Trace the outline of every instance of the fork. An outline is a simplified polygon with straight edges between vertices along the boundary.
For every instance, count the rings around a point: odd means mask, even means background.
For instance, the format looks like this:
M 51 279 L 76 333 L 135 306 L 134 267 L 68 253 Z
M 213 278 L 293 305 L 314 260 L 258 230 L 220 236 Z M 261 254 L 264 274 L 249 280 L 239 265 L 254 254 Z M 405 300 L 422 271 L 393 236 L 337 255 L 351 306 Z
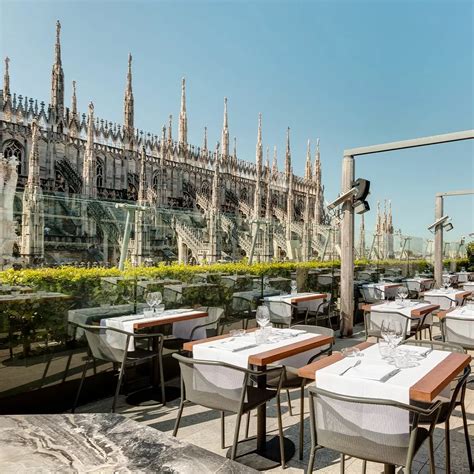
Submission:
M 339 376 L 341 376 L 348 372 L 350 369 L 354 368 L 359 365 L 360 365 L 362 361 L 360 360 L 358 360 L 355 364 L 347 368 L 343 371 L 340 374 L 339 372 Z

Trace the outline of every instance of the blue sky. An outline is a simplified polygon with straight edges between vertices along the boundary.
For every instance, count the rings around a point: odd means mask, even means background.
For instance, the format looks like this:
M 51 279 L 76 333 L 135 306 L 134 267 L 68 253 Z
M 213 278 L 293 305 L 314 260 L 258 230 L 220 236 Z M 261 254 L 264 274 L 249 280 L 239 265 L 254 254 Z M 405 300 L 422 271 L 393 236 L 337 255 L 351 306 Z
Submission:
M 474 128 L 474 49 L 473 4 L 470 0 L 288 1 L 66 1 L 0 1 L 0 54 L 11 57 L 11 89 L 17 93 L 49 101 L 56 18 L 62 22 L 62 47 L 67 103 L 70 99 L 72 79 L 77 81 L 80 111 L 86 111 L 87 103 L 92 99 L 98 116 L 121 122 L 128 51 L 133 52 L 133 61 L 136 127 L 158 134 L 170 113 L 178 117 L 181 76 L 187 77 L 188 141 L 200 146 L 204 125 L 208 126 L 210 144 L 220 139 L 224 95 L 229 99 L 229 124 L 231 137 L 237 136 L 239 158 L 254 160 L 258 112 L 263 112 L 263 144 L 279 149 L 279 166 L 283 167 L 286 126 L 290 126 L 294 172 L 303 175 L 307 140 L 320 138 L 326 199 L 331 200 L 339 193 L 342 154 L 345 148 Z M 395 226 L 408 235 L 429 236 L 426 227 L 433 221 L 435 192 L 474 188 L 474 145 L 472 141 L 358 158 L 355 175 L 372 180 L 371 206 L 375 211 L 377 200 L 392 199 Z M 455 229 L 447 236 L 451 239 L 474 232 L 474 201 L 470 196 L 446 200 L 446 211 L 453 219 Z M 366 213 L 367 227 L 372 228 L 375 212 Z

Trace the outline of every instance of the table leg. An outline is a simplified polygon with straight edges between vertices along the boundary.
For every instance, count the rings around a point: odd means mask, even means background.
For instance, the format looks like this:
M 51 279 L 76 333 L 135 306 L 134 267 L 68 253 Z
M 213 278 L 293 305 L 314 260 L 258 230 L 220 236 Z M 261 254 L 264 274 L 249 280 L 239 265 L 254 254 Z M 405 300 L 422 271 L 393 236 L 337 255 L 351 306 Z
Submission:
M 384 467 L 384 474 L 395 474 L 395 465 L 389 464 L 385 464 Z

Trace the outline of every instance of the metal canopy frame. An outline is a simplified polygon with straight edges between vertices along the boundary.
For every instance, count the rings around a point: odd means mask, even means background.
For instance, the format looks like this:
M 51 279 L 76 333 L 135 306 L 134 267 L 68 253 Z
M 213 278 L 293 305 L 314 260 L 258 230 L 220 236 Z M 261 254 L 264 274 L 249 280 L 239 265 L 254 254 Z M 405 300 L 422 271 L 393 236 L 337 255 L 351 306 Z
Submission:
M 342 210 L 341 243 L 341 336 L 352 336 L 353 330 L 354 300 L 354 211 L 351 202 L 346 201 L 343 205 Z M 342 166 L 342 179 L 341 194 L 349 191 L 355 178 L 355 157 L 372 154 L 439 144 L 474 139 L 474 130 L 462 131 L 407 140 L 344 150 Z
M 438 225 L 435 227 L 434 250 L 434 276 L 436 285 L 440 286 L 442 285 L 443 267 L 443 237 L 444 231 L 443 225 Z M 435 220 L 439 219 L 443 216 L 444 208 L 444 198 L 449 197 L 465 195 L 474 195 L 474 190 L 460 190 L 458 191 L 442 192 L 435 194 Z

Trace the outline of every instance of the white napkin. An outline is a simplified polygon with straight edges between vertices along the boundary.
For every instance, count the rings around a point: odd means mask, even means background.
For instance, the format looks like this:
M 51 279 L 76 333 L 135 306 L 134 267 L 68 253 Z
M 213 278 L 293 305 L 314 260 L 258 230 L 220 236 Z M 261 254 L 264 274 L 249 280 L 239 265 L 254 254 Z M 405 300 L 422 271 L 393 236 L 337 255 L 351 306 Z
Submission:
M 360 378 L 370 380 L 380 381 L 391 374 L 396 370 L 398 370 L 393 367 L 383 365 L 379 365 L 367 363 L 363 363 L 351 369 L 345 374 L 343 376 Z
M 209 346 L 218 349 L 227 351 L 234 352 L 251 348 L 257 346 L 256 342 L 253 342 L 247 338 L 232 338 L 230 339 L 226 339 L 220 342 L 215 343 Z
M 293 337 L 297 336 L 306 332 L 305 330 L 290 329 L 272 328 L 272 334 L 275 334 L 279 336 L 288 337 Z

